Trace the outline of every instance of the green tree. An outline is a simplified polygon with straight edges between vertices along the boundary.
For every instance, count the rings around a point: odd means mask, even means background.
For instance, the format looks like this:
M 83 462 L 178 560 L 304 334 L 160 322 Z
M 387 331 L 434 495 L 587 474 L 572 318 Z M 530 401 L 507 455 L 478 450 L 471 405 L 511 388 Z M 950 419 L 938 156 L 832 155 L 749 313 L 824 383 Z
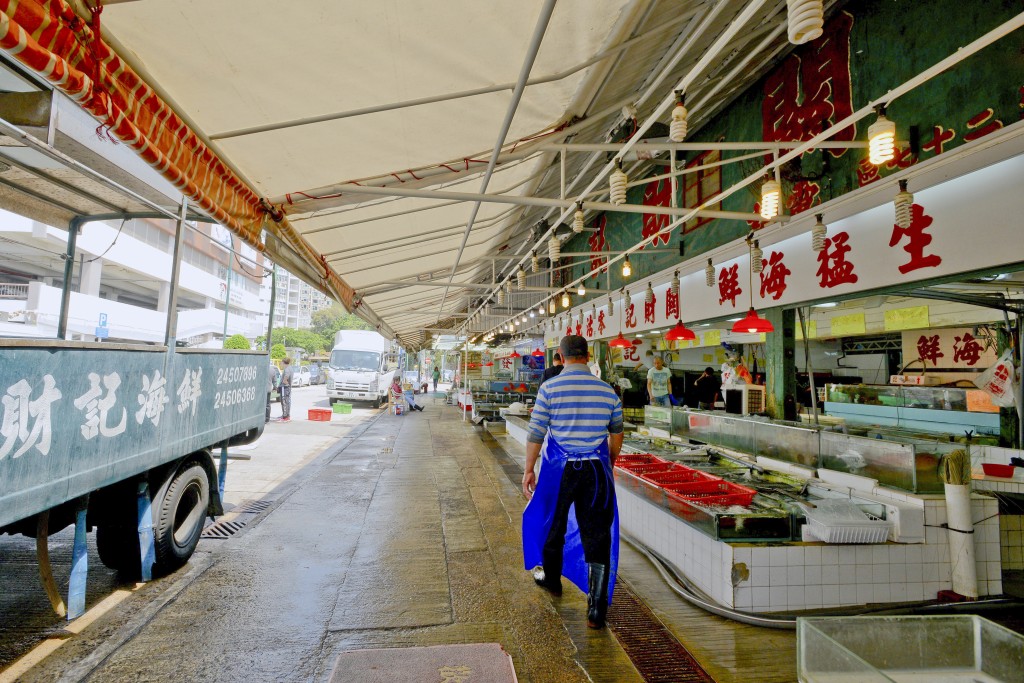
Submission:
M 236 334 L 227 338 L 224 342 L 224 348 L 228 349 L 249 350 L 251 347 L 247 339 L 242 334 Z
M 285 358 L 286 354 L 286 350 L 283 344 L 274 344 L 271 349 L 270 355 L 272 359 L 277 360 Z
M 312 331 L 292 328 L 275 328 L 272 333 L 272 346 L 280 345 L 291 348 L 298 347 L 302 348 L 305 353 L 312 355 L 326 350 L 329 346 L 329 342 L 322 336 Z
M 373 330 L 372 326 L 354 314 L 348 312 L 339 304 L 334 304 L 328 308 L 314 312 L 311 317 L 311 330 L 329 341 L 333 340 L 336 333 L 340 330 Z

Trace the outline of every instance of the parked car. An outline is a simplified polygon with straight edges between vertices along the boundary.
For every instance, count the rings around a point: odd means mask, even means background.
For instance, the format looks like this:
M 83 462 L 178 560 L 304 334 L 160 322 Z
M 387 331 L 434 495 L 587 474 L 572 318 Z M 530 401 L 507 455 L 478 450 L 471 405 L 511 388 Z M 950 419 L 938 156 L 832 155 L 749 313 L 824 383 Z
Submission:
M 310 386 L 311 382 L 311 375 L 310 366 L 301 366 L 295 370 L 292 385 L 295 387 Z
M 316 385 L 323 384 L 326 380 L 325 373 L 321 367 L 317 365 L 309 365 L 310 375 L 310 385 Z

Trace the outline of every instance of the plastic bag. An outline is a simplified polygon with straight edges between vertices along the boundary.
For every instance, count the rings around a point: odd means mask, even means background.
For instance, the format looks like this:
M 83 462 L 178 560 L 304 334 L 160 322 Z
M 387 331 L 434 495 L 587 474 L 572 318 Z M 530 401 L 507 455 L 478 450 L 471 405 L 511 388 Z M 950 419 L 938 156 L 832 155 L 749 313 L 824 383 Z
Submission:
M 974 381 L 975 385 L 987 392 L 995 404 L 1001 407 L 1010 407 L 1015 405 L 1015 399 L 1017 392 L 1017 380 L 1012 359 L 1014 354 L 1008 349 L 1002 354 L 997 362 L 986 370 Z

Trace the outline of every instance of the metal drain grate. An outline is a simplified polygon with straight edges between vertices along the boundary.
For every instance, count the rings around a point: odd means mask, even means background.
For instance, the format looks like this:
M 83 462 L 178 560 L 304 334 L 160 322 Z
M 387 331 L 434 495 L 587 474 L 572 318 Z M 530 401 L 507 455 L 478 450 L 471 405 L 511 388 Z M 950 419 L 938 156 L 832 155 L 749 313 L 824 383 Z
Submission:
M 639 672 L 647 683 L 714 683 L 713 679 L 705 672 L 691 655 L 671 634 L 643 602 L 639 600 L 621 580 L 616 585 L 615 594 L 607 616 L 608 625 Z
M 378 454 L 382 455 L 385 454 L 390 454 L 394 452 L 394 449 L 390 447 L 381 448 Z
M 262 512 L 269 508 L 272 502 L 261 500 L 250 500 L 245 502 L 235 510 L 239 513 L 257 513 Z
M 221 521 L 213 524 L 203 530 L 201 538 L 216 539 L 226 539 L 233 535 L 245 527 L 245 523 L 236 521 Z

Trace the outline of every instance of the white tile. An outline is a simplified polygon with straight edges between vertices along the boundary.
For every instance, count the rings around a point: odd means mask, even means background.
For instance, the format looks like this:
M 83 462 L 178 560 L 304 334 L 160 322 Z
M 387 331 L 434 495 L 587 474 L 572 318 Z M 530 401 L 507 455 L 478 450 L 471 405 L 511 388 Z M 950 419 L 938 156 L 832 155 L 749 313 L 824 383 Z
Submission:
M 877 564 L 872 566 L 872 583 L 877 584 L 888 584 L 890 580 L 889 565 Z
M 924 583 L 907 583 L 907 601 L 921 601 L 925 599 L 924 587 Z
M 770 585 L 769 574 L 770 570 L 766 567 L 754 566 L 750 568 L 750 585 L 756 587 L 766 587 Z
M 840 581 L 840 568 L 836 565 L 828 565 L 821 567 L 821 581 L 823 585 L 838 585 Z
M 898 564 L 894 563 L 889 566 L 889 581 L 894 583 L 899 582 L 907 582 L 907 564 Z
M 804 547 L 786 547 L 787 553 L 787 564 L 790 566 L 804 566 L 805 562 Z
M 784 586 L 773 586 L 768 589 L 769 593 L 769 604 L 772 609 L 786 609 L 788 605 L 788 589 Z
M 862 545 L 856 546 L 855 555 L 856 558 L 855 563 L 859 565 L 870 565 L 874 563 L 874 554 L 872 546 Z
M 977 582 L 978 593 L 980 597 L 985 597 L 990 595 L 989 588 L 989 581 L 980 579 Z
M 1002 573 L 1000 564 L 997 562 L 986 562 L 986 578 L 990 581 L 1001 580 Z
M 821 548 L 822 565 L 833 565 L 838 566 L 839 562 L 839 548 L 835 546 L 825 546 Z
M 787 573 L 786 586 L 805 586 L 805 568 L 802 566 L 791 566 L 787 568 Z
M 857 604 L 866 604 L 875 602 L 873 586 L 871 585 L 860 584 L 856 586 L 856 600 Z
M 806 565 L 804 568 L 805 583 L 809 586 L 816 585 L 821 585 L 822 581 L 822 567 L 819 565 Z
M 891 586 L 888 584 L 877 584 L 873 587 L 874 595 L 874 601 L 877 602 L 882 603 L 891 601 Z
M 925 583 L 937 581 L 939 577 L 939 565 L 935 563 L 925 563 L 923 566 L 923 580 Z
M 842 585 L 839 587 L 840 591 L 840 604 L 845 605 L 849 605 L 858 604 L 857 595 L 857 585 Z
M 805 603 L 807 608 L 819 608 L 823 606 L 823 588 L 819 585 L 808 585 L 805 589 L 804 597 Z
M 857 564 L 857 548 L 854 546 L 848 546 L 844 545 L 837 548 L 838 552 L 838 562 L 840 566 L 847 565 L 853 565 Z
M 769 565 L 773 567 L 783 567 L 788 566 L 788 556 L 787 552 L 788 548 L 784 547 L 773 547 L 769 549 Z
M 839 585 L 854 585 L 857 581 L 857 565 L 841 565 L 839 568 Z
M 766 587 L 755 587 L 751 589 L 752 591 L 752 606 L 755 608 L 763 608 L 768 607 L 770 602 L 769 593 L 769 589 Z
M 821 565 L 822 561 L 822 548 L 819 546 L 806 546 L 803 548 L 804 562 L 805 566 Z
M 871 584 L 874 580 L 874 565 L 867 564 L 869 565 L 856 565 L 855 569 L 856 583 L 866 585 Z
M 887 565 L 890 561 L 888 546 L 880 545 L 872 546 L 872 564 L 879 565 Z
M 787 604 L 789 609 L 805 609 L 807 604 L 804 586 L 789 586 L 787 589 Z
M 903 564 L 907 562 L 907 550 L 906 546 L 898 544 L 887 546 L 889 553 L 889 562 L 892 564 Z
M 837 585 L 826 585 L 822 587 L 822 599 L 824 607 L 832 607 L 840 605 L 840 587 Z
M 989 589 L 991 595 L 999 595 L 1003 593 L 1002 582 L 1000 578 L 999 580 L 989 580 Z
M 923 552 L 923 546 L 916 544 L 906 545 L 906 560 L 908 564 L 913 564 L 922 562 Z
M 745 588 L 737 588 L 734 592 L 734 604 L 737 609 L 750 609 L 753 605 L 753 596 L 751 588 L 743 587 Z
M 734 547 L 732 550 L 734 563 L 739 563 L 750 564 L 752 555 L 750 547 Z
M 909 592 L 907 583 L 903 582 L 895 582 L 890 585 L 890 599 L 894 602 L 904 602 L 909 600 Z
M 769 570 L 769 585 L 773 587 L 780 586 L 788 586 L 788 567 L 771 567 Z

